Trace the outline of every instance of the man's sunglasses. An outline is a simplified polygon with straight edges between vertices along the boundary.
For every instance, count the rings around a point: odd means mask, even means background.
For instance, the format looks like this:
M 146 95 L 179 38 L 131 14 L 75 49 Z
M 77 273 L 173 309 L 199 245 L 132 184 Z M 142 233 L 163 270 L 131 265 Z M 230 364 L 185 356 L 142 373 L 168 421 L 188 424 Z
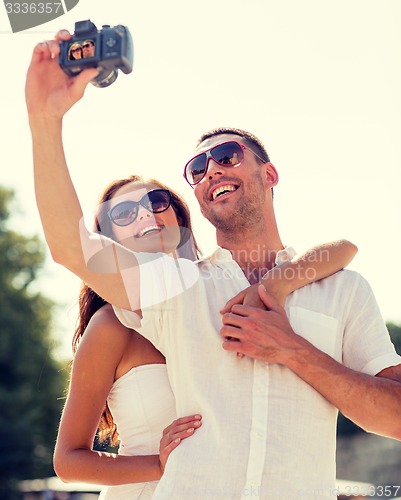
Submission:
M 235 141 L 228 141 L 217 145 L 208 150 L 193 157 L 185 166 L 183 175 L 186 181 L 192 186 L 197 185 L 205 176 L 208 169 L 209 160 L 212 159 L 220 165 L 228 167 L 235 166 L 242 162 L 244 158 L 244 150 L 249 148 Z M 254 155 L 258 157 L 264 164 L 266 162 L 259 155 L 252 151 Z
M 145 194 L 139 201 L 133 201 L 129 200 L 121 202 L 116 205 L 107 212 L 107 214 L 111 221 L 118 226 L 126 226 L 134 222 L 138 214 L 138 210 L 140 205 L 150 212 L 153 213 L 161 213 L 165 211 L 170 207 L 172 199 L 171 194 L 168 190 L 162 189 L 154 189 Z
M 95 45 L 88 43 L 85 44 L 81 46 L 86 49 L 87 48 L 89 48 Z

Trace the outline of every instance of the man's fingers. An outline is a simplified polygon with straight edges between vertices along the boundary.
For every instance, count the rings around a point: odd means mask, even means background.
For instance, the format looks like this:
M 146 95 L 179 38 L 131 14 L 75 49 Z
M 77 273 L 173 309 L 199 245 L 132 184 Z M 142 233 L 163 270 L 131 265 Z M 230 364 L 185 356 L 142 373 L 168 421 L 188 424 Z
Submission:
M 237 340 L 232 339 L 228 339 L 223 342 L 222 346 L 224 350 L 235 352 L 238 358 L 243 358 L 246 354 L 245 349 L 245 345 Z
M 237 341 L 241 340 L 242 334 L 242 330 L 240 326 L 241 325 L 236 326 L 232 325 L 224 325 L 220 330 L 220 336 L 227 340 L 232 341 L 239 342 Z
M 254 314 L 254 308 L 242 305 L 243 304 L 236 304 L 232 306 L 232 307 L 230 312 L 225 313 L 222 317 L 222 321 L 223 325 L 230 325 L 234 326 L 239 327 L 243 324 L 243 319 L 248 318 L 253 311 Z

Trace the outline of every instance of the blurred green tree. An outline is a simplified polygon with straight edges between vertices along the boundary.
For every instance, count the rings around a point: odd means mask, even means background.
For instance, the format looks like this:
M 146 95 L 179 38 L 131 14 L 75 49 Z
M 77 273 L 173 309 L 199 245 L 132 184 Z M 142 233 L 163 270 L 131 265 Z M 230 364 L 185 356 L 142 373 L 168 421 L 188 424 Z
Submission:
M 0 455 L 0 498 L 9 500 L 20 498 L 16 486 L 19 480 L 50 476 L 54 474 L 52 466 L 52 455 L 62 404 L 61 398 L 66 382 L 66 376 L 60 364 L 51 356 L 55 341 L 51 339 L 52 302 L 35 291 L 35 280 L 44 260 L 43 243 L 36 237 L 26 237 L 8 228 L 12 203 L 15 197 L 14 192 L 0 186 L 0 439 L 3 451 Z

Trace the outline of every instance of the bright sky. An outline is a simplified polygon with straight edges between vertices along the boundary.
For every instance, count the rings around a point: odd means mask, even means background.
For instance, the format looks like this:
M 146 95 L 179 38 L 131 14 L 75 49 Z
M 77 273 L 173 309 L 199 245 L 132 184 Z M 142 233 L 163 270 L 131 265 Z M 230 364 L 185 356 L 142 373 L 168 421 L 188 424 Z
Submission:
M 0 35 L 2 42 L 2 78 L 0 98 L 1 161 L 0 184 L 15 189 L 21 213 L 13 219 L 15 229 L 27 235 L 42 233 L 33 193 L 31 146 L 24 100 L 25 75 L 34 45 L 64 27 L 73 31 L 75 21 L 90 19 L 100 28 L 102 24 L 127 24 L 133 36 L 135 49 L 133 74 L 120 74 L 116 82 L 107 89 L 89 87 L 83 100 L 66 116 L 64 129 L 65 147 L 69 166 L 85 211 L 91 212 L 103 187 L 113 179 L 134 172 L 158 178 L 182 193 L 191 205 L 197 238 L 207 254 L 214 248 L 214 230 L 202 219 L 192 191 L 182 179 L 182 166 L 192 153 L 195 141 L 203 131 L 220 125 L 235 126 L 250 130 L 262 139 L 280 175 L 280 181 L 275 191 L 276 212 L 283 241 L 299 250 L 320 242 L 346 237 L 358 245 L 359 253 L 350 267 L 362 273 L 371 282 L 385 320 L 401 323 L 401 267 L 397 256 L 400 248 L 401 114 L 401 0 L 246 0 L 162 1 L 114 0 L 110 3 L 97 0 L 81 0 L 75 8 L 59 19 L 24 32 L 12 34 L 4 8 L 0 7 Z M 76 316 L 75 304 L 79 285 L 79 280 L 52 262 L 48 253 L 46 267 L 39 283 L 41 292 L 61 303 L 57 319 L 59 336 L 68 345 Z

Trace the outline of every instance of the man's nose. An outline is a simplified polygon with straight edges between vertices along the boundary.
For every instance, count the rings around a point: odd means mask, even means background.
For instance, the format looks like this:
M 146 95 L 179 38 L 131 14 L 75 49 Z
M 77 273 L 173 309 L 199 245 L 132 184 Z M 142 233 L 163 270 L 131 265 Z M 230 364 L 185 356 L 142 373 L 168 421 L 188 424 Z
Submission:
M 215 175 L 222 175 L 224 171 L 224 167 L 211 158 L 208 159 L 209 162 L 207 168 L 207 176 L 211 181 Z

